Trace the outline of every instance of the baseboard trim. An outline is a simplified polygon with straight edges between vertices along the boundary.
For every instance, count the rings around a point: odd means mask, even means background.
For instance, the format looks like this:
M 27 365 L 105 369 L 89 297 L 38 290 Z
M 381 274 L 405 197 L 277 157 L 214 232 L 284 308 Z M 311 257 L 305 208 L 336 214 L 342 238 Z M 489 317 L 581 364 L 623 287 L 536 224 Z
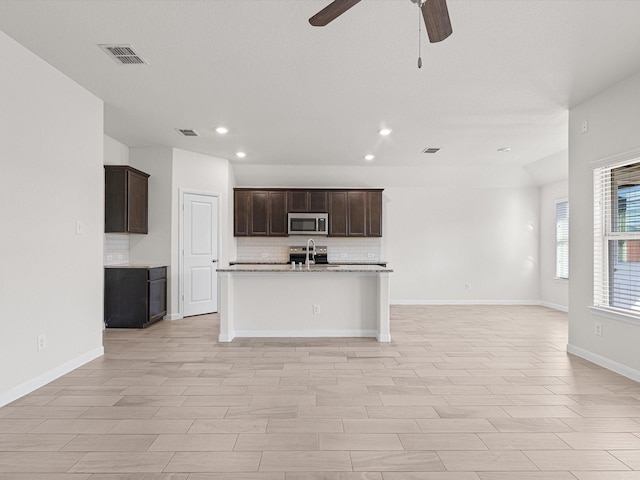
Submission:
M 63 364 L 36 377 L 7 391 L 0 394 L 0 407 L 8 404 L 34 391 L 43 386 L 101 356 L 104 355 L 104 347 L 101 346 Z
M 568 307 L 564 305 L 561 305 L 543 301 L 540 301 L 540 305 L 549 308 L 564 312 L 568 312 Z
M 163 320 L 166 320 L 173 321 L 182 319 L 183 317 L 181 314 L 177 313 L 171 313 L 173 314 L 168 314 L 163 317 Z
M 307 337 L 311 338 L 326 337 L 372 337 L 377 338 L 378 334 L 377 330 L 370 330 L 354 329 L 352 330 L 235 330 L 235 337 L 246 338 L 250 337 L 261 338 L 274 338 L 289 337 L 302 338 Z
M 575 355 L 595 364 L 619 374 L 637 382 L 640 382 L 640 370 L 635 369 L 615 361 L 599 355 L 571 344 L 567 344 L 566 351 L 571 354 Z
M 391 300 L 390 305 L 513 305 L 532 306 L 541 305 L 540 300 Z

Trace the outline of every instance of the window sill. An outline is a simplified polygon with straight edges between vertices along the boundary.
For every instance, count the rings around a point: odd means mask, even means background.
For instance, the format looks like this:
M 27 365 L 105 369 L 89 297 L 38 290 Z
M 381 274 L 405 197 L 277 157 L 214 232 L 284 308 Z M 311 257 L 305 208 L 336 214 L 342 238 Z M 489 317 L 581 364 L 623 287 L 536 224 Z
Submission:
M 568 283 L 569 281 L 569 279 L 567 278 L 558 277 L 554 277 L 554 279 L 556 282 L 563 283 Z
M 629 313 L 609 308 L 594 306 L 587 307 L 591 310 L 594 315 L 596 315 L 631 324 L 640 326 L 640 312 L 637 314 Z

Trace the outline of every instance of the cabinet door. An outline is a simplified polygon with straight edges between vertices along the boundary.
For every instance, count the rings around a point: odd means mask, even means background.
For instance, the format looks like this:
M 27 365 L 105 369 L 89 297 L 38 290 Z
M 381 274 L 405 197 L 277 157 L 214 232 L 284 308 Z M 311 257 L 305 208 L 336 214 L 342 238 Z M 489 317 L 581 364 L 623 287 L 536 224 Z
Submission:
M 329 236 L 347 236 L 347 191 L 332 191 L 328 192 L 329 206 Z
M 140 233 L 144 234 L 148 233 L 148 182 L 147 177 L 129 169 L 127 173 L 127 189 L 128 211 L 128 220 L 127 231 L 131 233 Z
M 305 213 L 309 211 L 309 192 L 305 190 L 288 190 L 287 193 L 287 197 L 288 211 L 298 213 Z
M 269 229 L 268 234 L 272 236 L 285 236 L 288 234 L 287 215 L 287 191 L 272 191 L 268 193 L 269 201 Z
M 310 190 L 309 193 L 309 206 L 308 211 L 314 213 L 324 213 L 328 212 L 327 203 L 327 192 L 319 190 Z
M 382 192 L 378 191 L 367 192 L 367 236 L 376 237 L 382 237 Z
M 251 191 L 249 194 L 249 236 L 264 236 L 268 235 L 269 227 L 269 220 L 268 216 L 269 206 L 269 191 Z
M 234 236 L 247 236 L 249 232 L 248 228 L 249 210 L 248 206 L 249 202 L 249 192 L 245 191 L 234 191 Z
M 161 319 L 167 313 L 166 304 L 166 299 L 167 283 L 166 278 L 158 278 L 160 279 L 150 280 L 148 284 L 149 291 L 148 292 L 148 321 L 153 321 Z
M 367 192 L 363 191 L 347 191 L 348 215 L 348 223 L 347 236 L 366 236 L 366 216 Z

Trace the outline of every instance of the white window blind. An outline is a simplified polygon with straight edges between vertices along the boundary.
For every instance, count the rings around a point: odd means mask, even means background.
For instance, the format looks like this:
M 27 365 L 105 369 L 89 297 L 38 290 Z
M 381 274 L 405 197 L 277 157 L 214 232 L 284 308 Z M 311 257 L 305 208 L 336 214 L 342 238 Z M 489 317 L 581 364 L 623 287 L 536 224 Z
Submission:
M 569 279 L 569 203 L 566 201 L 556 202 L 556 278 Z
M 609 166 L 594 169 L 594 306 L 640 315 L 640 163 L 638 158 L 631 163 L 614 167 Z

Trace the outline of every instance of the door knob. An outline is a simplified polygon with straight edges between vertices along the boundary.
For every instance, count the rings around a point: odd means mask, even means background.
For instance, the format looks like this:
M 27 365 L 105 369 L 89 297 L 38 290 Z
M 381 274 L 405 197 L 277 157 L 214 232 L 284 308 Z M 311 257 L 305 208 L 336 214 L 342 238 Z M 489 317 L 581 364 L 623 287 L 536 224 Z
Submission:
M 213 259 L 212 262 L 212 263 L 216 263 L 219 261 L 217 259 Z

